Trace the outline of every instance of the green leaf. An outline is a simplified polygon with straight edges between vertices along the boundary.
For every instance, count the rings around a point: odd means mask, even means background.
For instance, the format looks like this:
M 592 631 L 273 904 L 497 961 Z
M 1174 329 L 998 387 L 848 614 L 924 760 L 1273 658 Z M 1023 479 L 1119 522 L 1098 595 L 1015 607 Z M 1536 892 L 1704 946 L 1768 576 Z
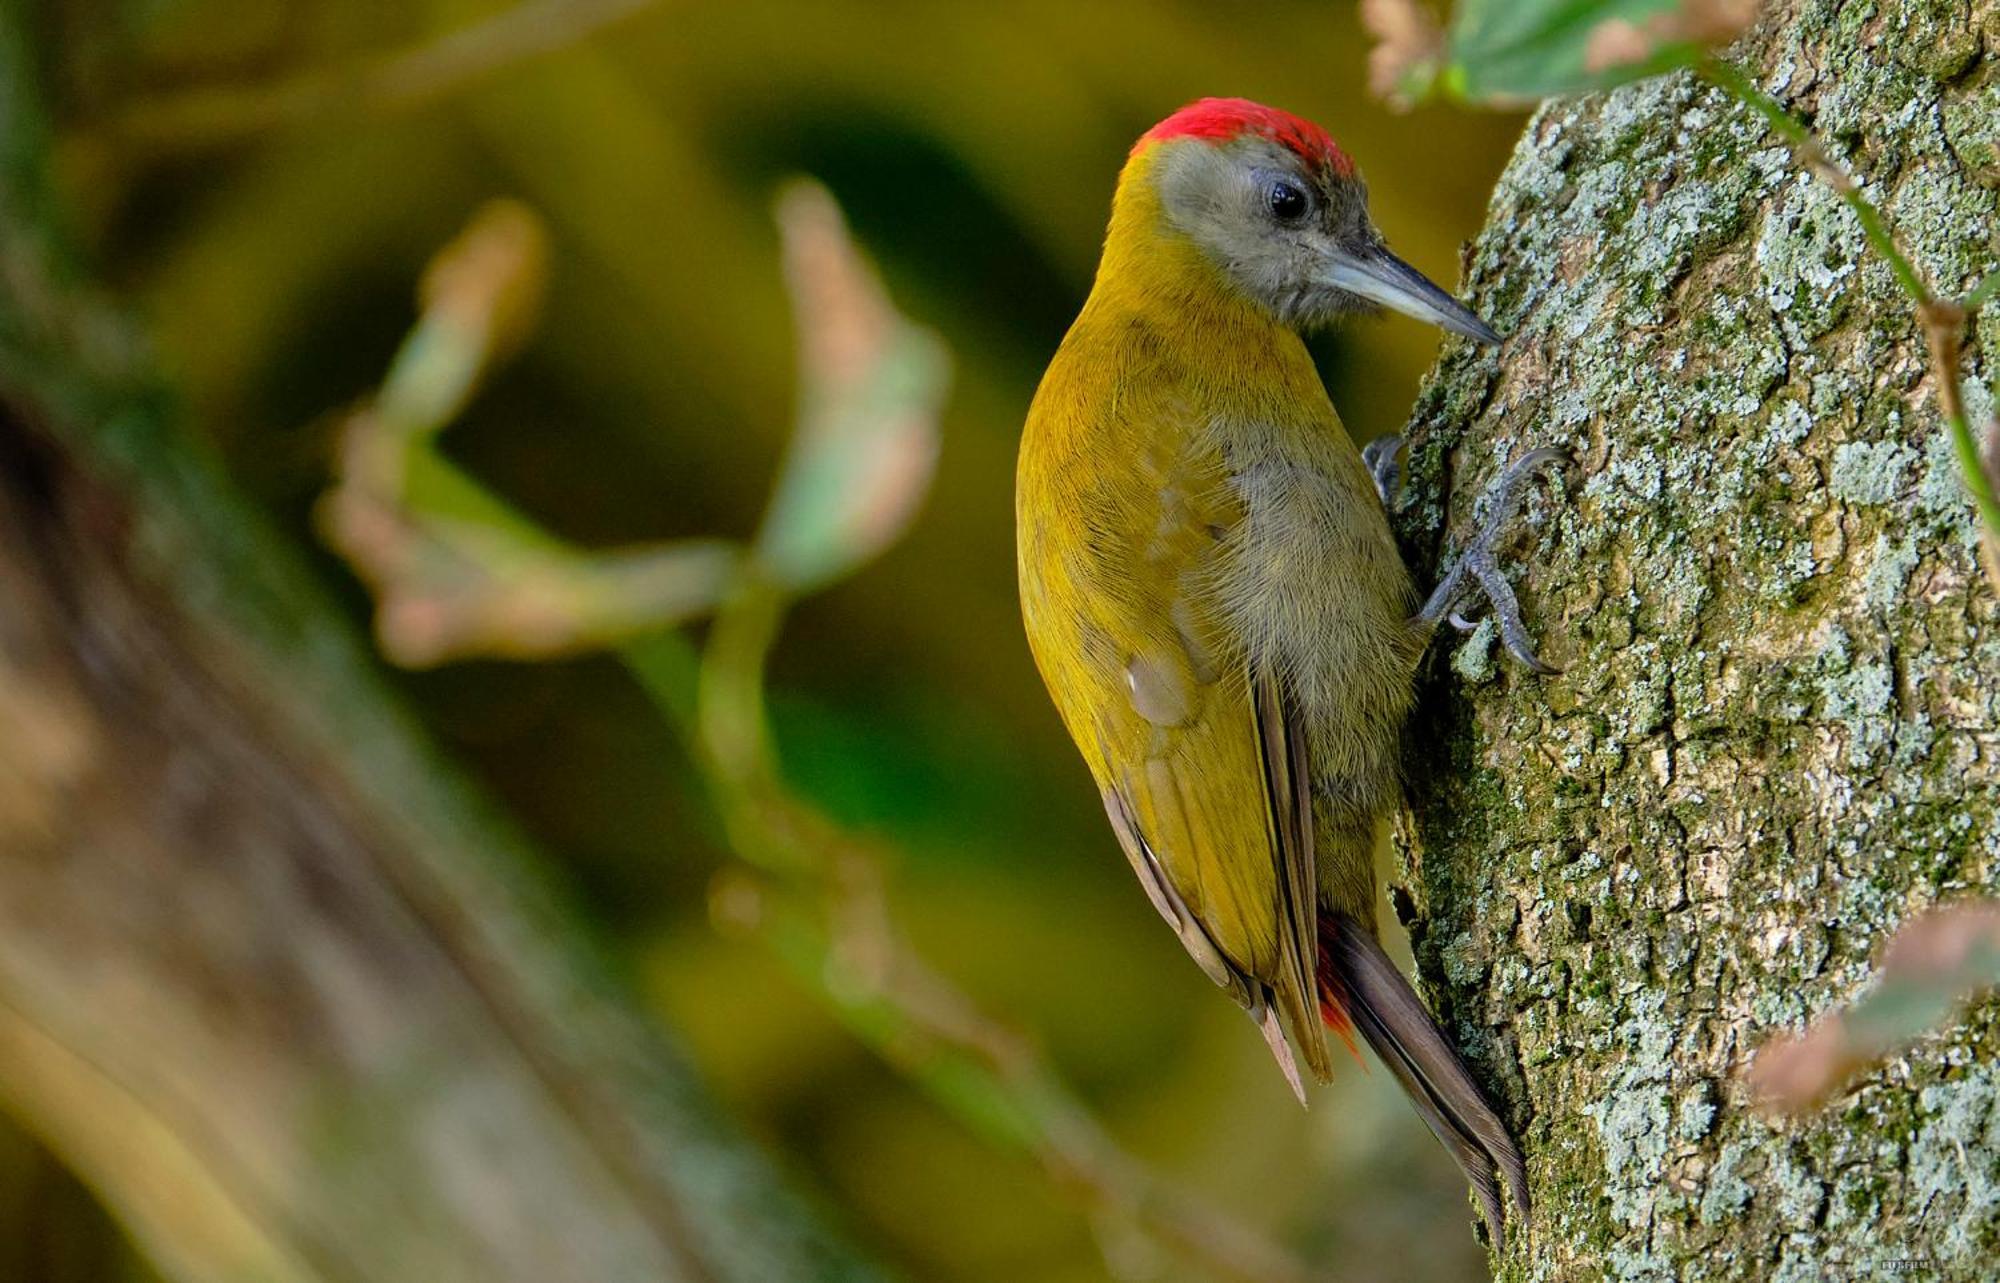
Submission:
M 1709 47 L 1735 37 L 1755 14 L 1755 4 L 1744 0 L 1465 0 L 1457 8 L 1446 34 L 1444 63 L 1437 81 L 1447 92 L 1470 103 L 1491 106 L 1516 105 L 1551 96 L 1603 89 L 1693 63 Z

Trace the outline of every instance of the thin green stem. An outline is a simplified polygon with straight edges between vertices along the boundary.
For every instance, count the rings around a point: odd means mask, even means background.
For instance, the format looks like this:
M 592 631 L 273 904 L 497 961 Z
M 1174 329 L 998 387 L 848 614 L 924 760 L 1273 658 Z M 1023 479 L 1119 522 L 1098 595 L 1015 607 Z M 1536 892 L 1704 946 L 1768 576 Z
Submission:
M 687 742 L 694 743 L 698 721 L 698 696 L 701 656 L 682 631 L 664 630 L 633 640 L 618 648 L 618 658 L 668 725 Z
M 1918 311 L 1925 331 L 1941 413 L 1950 432 L 1966 483 L 1985 530 L 1989 547 L 2000 542 L 2000 500 L 1996 500 L 1994 484 L 1964 404 L 1960 384 L 1959 351 L 1967 312 L 1959 305 L 1933 302 Z M 1988 565 L 1989 575 L 2000 576 L 2000 566 Z
M 1987 303 L 2000 293 L 2000 269 L 1995 269 L 1978 282 L 1960 301 L 1960 305 L 1968 315 L 1976 313 Z
M 1985 527 L 1990 534 L 2000 535 L 2000 500 L 1996 497 L 1983 463 L 1981 449 L 1965 414 L 1961 412 L 1947 417 L 1947 423 L 1966 484 Z
M 697 693 L 698 725 L 704 750 L 724 776 L 737 788 L 758 790 L 775 775 L 769 738 L 764 683 L 765 662 L 776 638 L 785 607 L 781 592 L 753 568 L 748 569 L 717 610 L 700 664 Z

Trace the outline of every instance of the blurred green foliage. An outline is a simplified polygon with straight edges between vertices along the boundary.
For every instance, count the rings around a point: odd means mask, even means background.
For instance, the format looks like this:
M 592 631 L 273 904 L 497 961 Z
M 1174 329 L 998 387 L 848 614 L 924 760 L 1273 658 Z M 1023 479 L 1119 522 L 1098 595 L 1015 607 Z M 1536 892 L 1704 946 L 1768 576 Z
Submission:
M 541 331 L 443 441 L 457 463 L 541 524 L 586 547 L 755 531 L 793 418 L 793 339 L 768 203 L 786 175 L 812 173 L 836 194 L 903 309 L 946 340 L 956 368 L 934 491 L 909 535 L 863 572 L 795 608 L 772 660 L 772 715 L 788 775 L 833 816 L 885 835 L 903 855 L 887 890 L 897 920 L 927 959 L 1042 1045 L 1129 1149 L 1353 1278 L 1460 1278 L 1478 1267 L 1460 1182 L 1381 1072 L 1346 1071 L 1303 1120 L 1251 1029 L 1188 962 L 1137 891 L 1033 672 L 1015 615 L 1010 518 L 1015 434 L 1040 370 L 1087 290 L 1113 179 L 1131 138 L 1183 100 L 1215 92 L 1264 98 L 1328 123 L 1371 180 L 1376 218 L 1400 252 L 1438 280 L 1454 280 L 1456 246 L 1474 230 L 1519 120 L 1434 112 L 1394 117 L 1367 99 L 1364 39 L 1346 3 L 827 3 L 810 0 L 699 0 L 651 5 L 600 33 L 413 104 L 338 92 L 289 118 L 237 131 L 187 127 L 174 106 L 217 87 L 254 90 L 412 45 L 502 8 L 456 0 L 65 0 L 47 5 L 48 60 L 64 99 L 63 173 L 108 279 L 140 300 L 199 423 L 239 483 L 308 544 L 312 502 L 327 483 L 339 411 L 373 386 L 412 321 L 408 282 L 478 204 L 498 194 L 526 199 L 550 224 L 550 288 Z M 869 1055 L 764 947 L 711 929 L 706 904 L 722 841 L 681 748 L 618 665 L 599 657 L 547 665 L 467 664 L 399 678 L 432 733 L 479 775 L 582 888 L 645 996 L 690 1045 L 722 1094 L 873 1251 L 923 1280 L 1095 1280 L 1106 1273 L 1088 1216 L 1030 1163 L 992 1150 Z M 1397 429 L 1437 338 L 1415 323 L 1390 319 L 1318 344 L 1336 401 L 1358 438 Z M 1120 1263 L 1132 1277 L 1182 1277 L 1135 1243 Z M 370 602 L 339 563 L 318 553 L 363 622 Z
M 1478 105 L 1524 104 L 1548 97 L 1603 89 L 1696 62 L 1708 45 L 1732 39 L 1755 14 L 1755 0 L 1457 0 L 1436 50 L 1412 57 L 1396 88 L 1402 96 L 1421 100 L 1435 85 L 1462 102 Z M 1415 7 L 1416 0 L 1371 0 L 1372 4 Z

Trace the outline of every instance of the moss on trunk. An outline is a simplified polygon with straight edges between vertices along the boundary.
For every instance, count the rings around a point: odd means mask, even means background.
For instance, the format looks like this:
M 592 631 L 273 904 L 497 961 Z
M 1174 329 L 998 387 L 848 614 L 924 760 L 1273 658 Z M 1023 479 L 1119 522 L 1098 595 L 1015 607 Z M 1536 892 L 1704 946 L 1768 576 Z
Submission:
M 1846 209 L 1742 108 L 1688 76 L 1674 76 L 1541 109 L 1504 174 L 1467 273 L 1481 310 L 1512 337 L 1498 353 L 1457 348 L 1436 373 L 1414 415 L 1403 531 L 1413 548 L 1437 553 L 1441 528 L 1469 529 L 1473 500 L 1506 459 L 1536 445 L 1567 445 L 1579 465 L 1531 510 L 1522 598 L 1562 676 L 1539 680 L 1492 656 L 1486 628 L 1432 668 L 1414 752 L 1409 856 L 1418 956 L 1432 994 L 1508 1103 L 1531 1160 L 1536 1225 L 1503 1265 L 1505 1278 L 1989 1278 L 2000 1249 L 2000 1033 L 1991 1002 L 1865 1077 L 1811 1120 L 1775 1125 L 1753 1114 L 1739 1076 L 1758 1045 L 1863 987 L 1873 950 L 1914 909 L 1992 887 L 2000 829 L 2000 615 L 1977 566 L 1975 524 L 1938 416 L 1910 306 Z M 1897 6 L 1817 0 L 1772 13 L 1735 54 L 1859 175 L 1938 290 L 1958 291 L 1997 260 L 2000 5 L 1943 1 Z M 1973 412 L 1988 418 L 2000 314 L 1985 316 L 1966 352 Z

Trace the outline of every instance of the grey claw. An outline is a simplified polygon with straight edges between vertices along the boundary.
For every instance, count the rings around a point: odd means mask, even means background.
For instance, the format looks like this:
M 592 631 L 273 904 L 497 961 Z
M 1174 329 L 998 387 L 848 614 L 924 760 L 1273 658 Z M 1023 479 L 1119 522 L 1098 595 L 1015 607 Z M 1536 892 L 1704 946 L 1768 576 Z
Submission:
M 1528 480 L 1543 469 L 1568 462 L 1568 454 L 1556 447 L 1541 447 L 1528 452 L 1508 467 L 1492 487 L 1491 509 L 1475 542 L 1489 545 L 1495 542 L 1513 516 Z
M 1533 639 L 1521 617 L 1518 601 L 1511 586 L 1499 569 L 1495 549 L 1513 516 L 1526 482 L 1542 469 L 1568 461 L 1560 449 L 1544 447 L 1530 451 L 1508 467 L 1492 487 L 1489 511 L 1476 536 L 1418 613 L 1417 621 L 1429 629 L 1445 619 L 1462 632 L 1472 627 L 1460 608 L 1475 587 L 1489 602 L 1507 651 L 1532 672 L 1550 676 L 1562 670 L 1541 660 L 1534 650 Z
M 1361 457 L 1373 480 L 1385 509 L 1391 506 L 1399 491 L 1401 483 L 1399 454 L 1404 440 L 1397 434 L 1388 434 L 1371 440 L 1361 449 Z
M 1533 639 L 1521 617 L 1518 601 L 1510 584 L 1494 565 L 1488 564 L 1475 567 L 1474 577 L 1492 605 L 1504 646 L 1524 666 L 1541 675 L 1554 675 L 1562 670 L 1541 660 L 1534 651 Z

